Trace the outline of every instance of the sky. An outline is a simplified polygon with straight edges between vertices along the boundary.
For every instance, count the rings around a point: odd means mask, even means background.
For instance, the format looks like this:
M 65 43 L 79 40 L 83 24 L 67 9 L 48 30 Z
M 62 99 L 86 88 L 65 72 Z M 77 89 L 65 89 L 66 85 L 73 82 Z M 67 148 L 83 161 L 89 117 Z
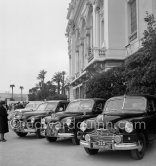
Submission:
M 49 81 L 53 77 L 54 73 L 60 71 L 64 71 L 68 72 L 68 52 L 67 37 L 65 36 L 67 23 L 67 19 L 66 18 L 68 10 L 67 9 L 71 0 L 0 0 L 0 74 L 1 78 L 0 83 L 0 93 L 8 92 L 11 93 L 10 83 L 15 85 L 14 92 L 16 93 L 20 93 L 19 87 L 24 86 L 23 93 L 28 93 L 30 89 L 36 85 L 39 81 L 37 77 L 39 73 L 43 69 L 47 71 L 46 77 L 45 81 Z

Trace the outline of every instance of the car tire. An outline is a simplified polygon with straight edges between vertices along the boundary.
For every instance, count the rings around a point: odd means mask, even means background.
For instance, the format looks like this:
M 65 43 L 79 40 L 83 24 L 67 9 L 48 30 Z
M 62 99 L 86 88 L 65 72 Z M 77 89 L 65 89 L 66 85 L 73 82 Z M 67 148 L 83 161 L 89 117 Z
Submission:
M 75 133 L 73 138 L 72 139 L 72 143 L 75 145 L 80 145 L 80 139 L 77 138 L 77 133 Z
M 57 141 L 57 137 L 48 137 L 46 136 L 47 141 L 49 142 L 53 142 Z
M 144 156 L 146 148 L 147 142 L 146 143 L 146 139 L 144 135 L 145 134 L 139 134 L 139 140 L 140 148 L 135 150 L 131 150 L 131 157 L 136 160 L 141 160 Z
M 99 149 L 94 149 L 86 148 L 85 146 L 84 150 L 85 148 L 86 153 L 90 155 L 94 155 L 98 153 Z
M 25 137 L 28 133 L 16 132 L 16 134 L 20 137 Z

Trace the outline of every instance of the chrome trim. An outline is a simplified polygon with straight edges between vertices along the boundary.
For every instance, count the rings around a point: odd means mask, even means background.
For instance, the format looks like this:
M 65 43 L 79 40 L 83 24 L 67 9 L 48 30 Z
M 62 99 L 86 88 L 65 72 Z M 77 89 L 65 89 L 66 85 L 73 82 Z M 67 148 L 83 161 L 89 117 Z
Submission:
M 24 132 L 33 133 L 37 132 L 36 131 L 36 129 L 23 129 Z
M 66 137 L 67 138 L 74 137 L 74 134 L 72 133 L 59 133 L 58 132 L 57 137 Z
M 130 150 L 139 149 L 139 147 L 140 147 L 138 143 L 123 143 L 117 144 L 112 142 L 111 144 L 111 148 L 108 150 Z M 105 149 L 105 146 L 102 147 L 97 145 L 96 142 L 89 142 L 82 140 L 80 140 L 80 145 L 87 148 L 94 149 Z
M 130 150 L 139 149 L 140 145 L 139 147 L 139 144 L 135 143 L 123 143 L 119 144 L 113 144 L 112 146 L 113 150 Z

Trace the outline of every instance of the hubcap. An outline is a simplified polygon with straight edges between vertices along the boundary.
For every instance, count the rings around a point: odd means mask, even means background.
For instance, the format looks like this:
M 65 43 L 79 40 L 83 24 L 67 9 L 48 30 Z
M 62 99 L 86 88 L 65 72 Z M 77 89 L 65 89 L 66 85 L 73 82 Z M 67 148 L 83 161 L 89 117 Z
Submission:
M 142 152 L 143 148 L 143 142 L 141 141 L 139 141 L 139 146 L 138 151 L 141 152 Z

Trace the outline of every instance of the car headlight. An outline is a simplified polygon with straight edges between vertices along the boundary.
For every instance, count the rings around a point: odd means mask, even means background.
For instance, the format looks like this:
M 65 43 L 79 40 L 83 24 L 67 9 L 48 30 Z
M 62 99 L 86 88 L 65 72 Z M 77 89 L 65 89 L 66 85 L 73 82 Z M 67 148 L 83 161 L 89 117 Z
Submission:
M 71 119 L 67 119 L 66 122 L 67 126 L 71 126 L 70 125 L 72 121 Z
M 125 130 L 127 133 L 131 133 L 133 130 L 133 123 L 126 121 L 125 126 Z
M 31 119 L 31 123 L 34 123 L 35 122 L 35 118 L 33 116 Z
M 82 122 L 80 125 L 80 130 L 82 130 L 84 132 L 87 128 L 87 123 L 86 122 Z
M 133 123 L 132 123 L 128 121 L 120 121 L 118 124 L 119 129 L 124 130 L 128 133 L 131 133 L 133 130 Z

